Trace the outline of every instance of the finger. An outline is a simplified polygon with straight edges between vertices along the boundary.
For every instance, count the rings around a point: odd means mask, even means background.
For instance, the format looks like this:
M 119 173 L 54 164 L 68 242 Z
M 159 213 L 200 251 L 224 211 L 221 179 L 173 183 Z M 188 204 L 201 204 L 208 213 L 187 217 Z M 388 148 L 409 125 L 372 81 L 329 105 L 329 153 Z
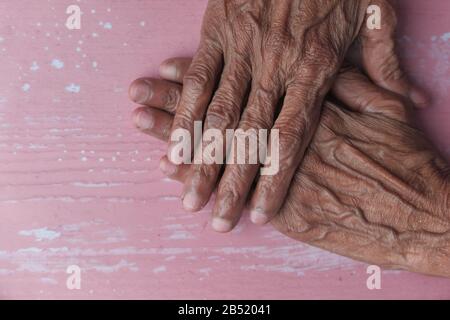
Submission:
M 187 72 L 192 62 L 192 58 L 171 58 L 166 60 L 160 65 L 159 72 L 160 75 L 163 79 L 171 81 L 182 84 L 184 76 Z
M 219 232 L 226 232 L 231 231 L 238 222 L 256 176 L 260 167 L 257 157 L 258 152 L 255 153 L 255 142 L 258 149 L 258 133 L 260 129 L 267 129 L 272 127 L 274 116 L 281 94 L 277 88 L 276 84 L 270 84 L 270 81 L 254 81 L 250 95 L 248 104 L 244 111 L 233 141 L 231 148 L 232 155 L 226 160 L 233 160 L 233 164 L 227 164 L 223 175 L 218 185 L 216 201 L 213 212 L 212 228 Z
M 159 139 L 163 141 L 167 141 L 169 137 L 169 133 L 173 120 L 173 116 L 157 109 L 146 107 L 139 107 L 133 113 L 134 121 L 137 127 L 143 132 Z M 166 175 L 170 178 L 184 183 L 190 165 L 176 165 L 167 160 L 167 156 L 163 156 L 160 161 L 160 168 L 163 172 Z M 150 127 L 147 123 L 151 123 Z
M 169 137 L 169 133 L 173 120 L 173 116 L 167 113 L 154 108 L 144 107 L 140 107 L 133 112 L 133 116 L 135 124 L 142 132 L 155 137 L 163 141 L 167 141 Z M 160 161 L 160 168 L 163 172 L 166 175 L 170 178 L 184 183 L 190 165 L 176 165 L 167 160 L 167 156 L 163 156 Z M 149 127 L 148 123 L 152 123 Z
M 253 223 L 260 224 L 264 224 L 270 221 L 278 212 L 283 204 L 289 188 L 290 183 L 310 141 L 319 121 L 320 109 L 314 102 L 308 103 L 311 92 L 316 96 L 322 96 L 323 94 L 320 89 L 316 90 L 309 85 L 299 84 L 293 84 L 287 88 L 286 94 L 281 111 L 271 131 L 270 136 L 269 148 L 270 152 L 270 161 L 264 165 L 267 173 L 262 172 L 250 201 L 250 217 Z M 319 97 L 316 103 L 322 103 Z
M 334 96 L 348 107 L 355 111 L 363 113 L 367 112 L 374 113 L 381 113 L 400 121 L 405 121 L 409 115 L 407 101 L 399 95 L 385 89 L 379 87 L 373 83 L 364 75 L 355 68 L 348 68 L 339 73 L 332 88 L 332 92 Z
M 169 135 L 173 120 L 173 116 L 163 111 L 159 110 L 155 108 L 143 107 L 139 107 L 133 111 L 133 120 L 137 128 L 141 131 L 157 138 L 164 141 L 168 141 Z
M 243 102 L 249 86 L 250 81 L 250 71 L 248 65 L 232 61 L 227 64 L 224 70 L 221 81 L 212 101 L 208 108 L 205 120 L 202 148 L 196 151 L 200 153 L 201 163 L 192 165 L 186 180 L 183 193 L 183 205 L 186 210 L 191 211 L 197 211 L 204 207 L 210 198 L 213 191 L 215 189 L 224 158 L 226 150 L 223 139 L 216 139 L 224 137 L 227 129 L 235 129 L 239 122 Z M 210 138 L 207 134 L 211 134 Z
M 185 164 L 177 165 L 176 165 L 172 163 L 168 160 L 167 156 L 163 156 L 160 161 L 160 168 L 164 174 L 168 176 L 171 179 L 182 182 L 183 183 L 186 179 L 187 173 L 188 175 L 190 165 Z
M 363 25 L 361 33 L 361 54 L 362 64 L 365 70 L 374 83 L 380 86 L 410 99 L 413 101 L 416 107 L 426 107 L 428 103 L 428 99 L 423 91 L 411 83 L 401 68 L 399 59 L 395 49 L 395 31 L 397 22 L 394 8 L 385 0 L 372 0 L 372 4 L 378 6 L 381 10 L 381 29 L 372 29 L 367 26 Z M 368 15 L 365 19 L 369 19 Z
M 182 89 L 181 85 L 158 79 L 146 78 L 141 78 L 132 82 L 129 88 L 129 96 L 132 101 L 139 104 L 157 108 L 164 110 L 170 113 L 175 113 L 177 105 L 180 99 Z
M 218 48 L 204 46 L 198 51 L 183 80 L 183 88 L 181 97 L 174 120 L 171 132 L 177 131 L 184 128 L 193 138 L 194 124 L 195 121 L 202 121 L 209 103 L 218 78 L 221 71 L 222 63 L 222 53 Z M 177 143 L 170 141 L 167 154 L 169 159 L 174 162 Z M 190 147 L 194 147 L 193 142 Z M 185 159 L 188 156 L 184 155 Z

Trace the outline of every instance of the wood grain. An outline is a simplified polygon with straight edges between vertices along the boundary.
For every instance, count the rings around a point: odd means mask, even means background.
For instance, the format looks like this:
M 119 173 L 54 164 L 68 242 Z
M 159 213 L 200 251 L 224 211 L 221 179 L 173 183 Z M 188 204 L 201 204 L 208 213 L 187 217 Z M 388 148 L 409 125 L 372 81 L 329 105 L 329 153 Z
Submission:
M 214 234 L 208 224 L 209 207 L 196 216 L 183 212 L 179 200 L 180 186 L 164 178 L 158 170 L 159 159 L 165 151 L 165 146 L 137 132 L 131 125 L 130 114 L 133 108 L 127 97 L 128 84 L 137 77 L 155 75 L 160 61 L 171 56 L 190 56 L 195 52 L 202 15 L 206 4 L 205 0 L 95 1 L 74 1 L 83 11 L 81 31 L 65 29 L 66 9 L 71 1 L 0 1 L 0 298 L 60 298 L 67 299 L 90 298 L 426 298 L 450 298 L 450 281 L 402 272 L 387 271 L 383 273 L 382 290 L 369 291 L 366 287 L 366 265 L 319 250 L 285 238 L 268 226 L 263 228 L 253 226 L 246 216 L 235 232 L 226 235 Z M 449 66 L 450 41 L 449 2 L 444 0 L 402 0 L 399 5 L 400 27 L 399 42 L 406 68 L 415 79 L 432 93 L 434 100 L 432 108 L 420 112 L 421 124 L 444 154 L 450 155 Z M 72 264 L 80 266 L 82 273 L 82 290 L 68 290 L 66 268 Z

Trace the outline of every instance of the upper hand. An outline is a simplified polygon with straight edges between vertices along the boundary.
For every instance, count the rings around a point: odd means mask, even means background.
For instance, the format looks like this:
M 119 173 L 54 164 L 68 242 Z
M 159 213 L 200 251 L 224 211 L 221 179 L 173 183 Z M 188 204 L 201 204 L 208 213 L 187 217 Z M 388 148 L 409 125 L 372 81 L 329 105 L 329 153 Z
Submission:
M 407 96 L 414 92 L 401 71 L 394 50 L 393 31 L 395 27 L 395 13 L 385 0 L 276 0 L 271 1 L 253 0 L 210 0 L 204 19 L 200 47 L 184 78 L 179 104 L 171 130 L 183 128 L 192 133 L 195 120 L 204 120 L 203 130 L 214 128 L 223 132 L 227 129 L 279 129 L 279 172 L 273 176 L 260 176 L 250 200 L 251 218 L 256 223 L 264 223 L 270 220 L 280 209 L 295 171 L 317 127 L 323 98 L 331 86 L 350 45 L 361 34 L 362 62 L 372 79 L 380 85 Z M 216 201 L 213 212 L 215 230 L 228 232 L 237 223 L 260 165 L 250 164 L 226 166 L 218 187 Z M 197 211 L 206 204 L 219 179 L 222 165 L 199 164 L 191 166 L 186 178 L 183 194 L 183 203 L 186 210 Z M 366 8 L 373 3 L 380 5 L 382 12 L 382 29 L 368 31 L 365 26 Z M 180 79 L 180 74 L 168 64 L 163 64 L 160 71 L 169 79 Z M 281 102 L 281 111 L 276 118 L 277 108 Z M 169 159 L 174 144 L 168 150 Z

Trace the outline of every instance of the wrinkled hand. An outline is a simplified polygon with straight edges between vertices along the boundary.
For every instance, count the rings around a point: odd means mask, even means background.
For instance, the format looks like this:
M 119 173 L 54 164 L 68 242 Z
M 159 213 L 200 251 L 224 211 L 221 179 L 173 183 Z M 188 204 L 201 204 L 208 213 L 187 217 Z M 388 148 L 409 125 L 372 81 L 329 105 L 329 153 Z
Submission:
M 194 121 L 204 121 L 203 130 L 217 129 L 224 133 L 226 129 L 279 129 L 279 170 L 278 174 L 259 177 L 253 194 L 250 200 L 251 218 L 253 222 L 263 224 L 270 220 L 279 210 L 287 193 L 290 183 L 317 126 L 323 99 L 331 86 L 349 48 L 356 38 L 360 39 L 362 62 L 371 78 L 380 85 L 405 96 L 421 97 L 410 85 L 401 71 L 394 49 L 395 14 L 386 0 L 234 0 L 210 0 L 203 22 L 201 43 L 198 52 L 183 79 L 183 88 L 171 132 L 181 128 L 186 129 L 193 135 Z M 259 164 L 226 165 L 218 187 L 216 202 L 213 212 L 215 219 L 213 225 L 217 231 L 230 231 L 237 223 L 259 169 Z M 192 211 L 199 211 L 208 201 L 221 173 L 222 165 L 198 164 L 191 166 L 186 179 L 182 198 L 185 209 Z M 382 14 L 382 30 L 369 30 L 366 26 L 366 9 L 371 4 L 380 5 Z M 139 103 L 144 103 L 149 96 L 143 84 L 137 81 L 132 98 Z M 169 80 L 180 80 L 181 76 L 177 69 L 172 68 L 170 62 L 162 65 L 161 72 Z M 175 143 L 170 143 L 168 154 L 170 160 Z M 280 103 L 281 110 L 276 118 Z
M 345 256 L 382 266 L 398 268 L 424 273 L 450 277 L 450 167 L 434 150 L 421 133 L 410 122 L 408 104 L 401 97 L 376 86 L 353 68 L 340 73 L 331 92 L 343 103 L 338 107 L 336 103 L 325 102 L 319 125 L 300 167 L 296 169 L 293 181 L 279 213 L 271 222 L 281 232 L 293 238 Z M 174 118 L 178 97 L 182 89 L 181 85 L 162 80 L 144 79 L 153 89 L 152 97 L 145 102 L 147 106 L 136 109 L 134 115 L 136 125 L 144 132 L 167 141 Z M 163 171 L 171 178 L 184 181 L 190 177 L 190 165 L 175 166 L 164 156 L 160 164 Z M 190 59 L 172 59 L 169 63 L 178 70 L 180 82 L 189 64 Z M 281 199 L 269 199 L 274 202 L 281 202 Z

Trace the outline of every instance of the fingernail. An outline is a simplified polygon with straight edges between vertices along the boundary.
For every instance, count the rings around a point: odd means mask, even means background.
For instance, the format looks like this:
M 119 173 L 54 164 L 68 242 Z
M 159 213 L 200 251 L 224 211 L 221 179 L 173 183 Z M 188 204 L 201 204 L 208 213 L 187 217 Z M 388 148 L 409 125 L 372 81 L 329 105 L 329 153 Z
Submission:
M 151 129 L 154 125 L 154 119 L 148 112 L 144 111 L 140 111 L 135 117 L 134 121 L 137 127 L 142 130 L 146 130 Z
M 218 232 L 227 232 L 231 230 L 232 228 L 232 223 L 229 221 L 222 218 L 216 217 L 214 218 L 213 219 L 211 225 L 214 230 Z
M 172 164 L 171 162 L 166 159 L 162 159 L 160 162 L 160 168 L 163 172 L 165 174 L 170 176 L 171 175 L 175 174 L 177 169 L 176 165 Z
M 170 80 L 178 80 L 178 74 L 176 66 L 173 64 L 172 64 L 165 63 L 160 66 L 160 76 L 163 78 Z
M 422 108 L 426 107 L 427 106 L 429 102 L 429 98 L 428 97 L 422 90 L 415 88 L 414 88 L 410 90 L 409 95 L 410 98 L 417 107 Z
M 196 193 L 195 193 L 191 191 L 187 193 L 186 193 L 183 199 L 183 206 L 186 210 L 191 211 L 196 211 L 200 209 L 201 207 L 201 205 L 200 200 Z
M 135 102 L 139 104 L 143 104 L 151 98 L 152 92 L 151 88 L 149 83 L 143 80 L 138 80 L 133 83 L 130 88 L 130 98 Z
M 269 220 L 269 219 L 268 215 L 263 213 L 261 209 L 255 209 L 250 212 L 250 219 L 253 223 L 258 225 L 262 225 L 266 224 Z

